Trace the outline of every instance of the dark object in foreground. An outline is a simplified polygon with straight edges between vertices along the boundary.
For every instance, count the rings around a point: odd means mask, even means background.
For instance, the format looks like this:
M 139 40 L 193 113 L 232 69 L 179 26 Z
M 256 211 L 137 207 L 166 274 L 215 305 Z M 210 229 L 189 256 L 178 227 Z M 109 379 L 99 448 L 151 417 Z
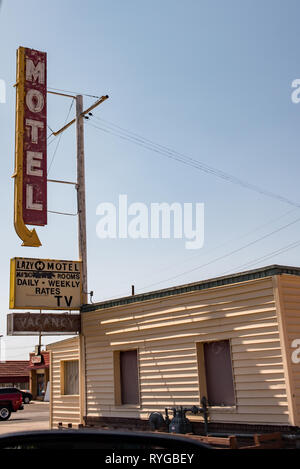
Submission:
M 182 406 L 179 407 L 165 408 L 165 419 L 160 412 L 152 412 L 149 417 L 149 421 L 151 430 L 159 430 L 166 425 L 170 433 L 177 433 L 184 434 L 192 432 L 192 425 L 190 421 L 186 417 L 186 413 L 189 412 L 193 413 L 195 415 L 199 414 L 203 414 L 204 422 L 205 434 L 208 434 L 208 412 L 207 401 L 206 397 L 202 397 L 201 401 L 202 407 L 193 406 L 190 408 L 186 408 Z M 173 416 L 172 420 L 170 420 L 168 411 L 170 410 L 173 412 Z
M 197 453 L 202 450 L 212 449 L 207 445 L 198 441 L 193 441 L 186 438 L 172 435 L 163 435 L 150 433 L 126 432 L 116 432 L 88 430 L 52 430 L 47 431 L 18 433 L 0 437 L 0 450 L 5 449 L 89 449 L 110 450 L 115 451 L 122 450 L 126 451 L 131 450 L 167 450 L 173 453 Z

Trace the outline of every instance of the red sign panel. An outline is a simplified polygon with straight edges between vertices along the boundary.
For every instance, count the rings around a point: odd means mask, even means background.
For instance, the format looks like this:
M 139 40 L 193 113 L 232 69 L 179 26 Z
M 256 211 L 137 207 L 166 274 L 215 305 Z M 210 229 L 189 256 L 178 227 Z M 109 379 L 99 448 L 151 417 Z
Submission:
M 31 363 L 34 364 L 38 364 L 42 363 L 42 356 L 40 355 L 36 355 L 38 356 L 32 356 L 31 359 Z
M 25 70 L 24 68 L 25 79 L 24 113 L 23 162 L 23 218 L 25 224 L 42 226 L 47 224 L 47 80 L 46 53 L 25 48 Z

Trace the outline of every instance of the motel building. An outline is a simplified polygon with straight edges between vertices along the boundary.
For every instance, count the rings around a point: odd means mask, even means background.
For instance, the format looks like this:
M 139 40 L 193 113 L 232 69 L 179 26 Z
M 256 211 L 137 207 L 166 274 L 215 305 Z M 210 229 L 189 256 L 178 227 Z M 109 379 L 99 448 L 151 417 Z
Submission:
M 269 431 L 294 432 L 300 427 L 300 268 L 275 265 L 263 268 L 160 290 L 82 306 L 81 335 L 46 346 L 50 356 L 50 428 L 68 424 L 110 428 L 115 427 L 149 430 L 149 415 L 155 411 L 164 413 L 166 407 L 201 405 L 201 400 L 204 396 L 208 399 L 209 432 L 262 432 Z M 204 427 L 202 415 L 187 414 L 195 433 L 203 433 Z

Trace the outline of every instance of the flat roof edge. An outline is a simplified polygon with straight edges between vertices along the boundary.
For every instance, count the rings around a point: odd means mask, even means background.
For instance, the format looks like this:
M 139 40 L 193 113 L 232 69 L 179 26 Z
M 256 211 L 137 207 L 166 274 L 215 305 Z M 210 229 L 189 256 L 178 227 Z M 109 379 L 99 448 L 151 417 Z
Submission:
M 152 291 L 135 295 L 108 300 L 98 303 L 83 305 L 81 308 L 81 312 L 90 312 L 103 309 L 156 299 L 201 290 L 253 280 L 264 278 L 276 275 L 287 274 L 300 276 L 300 268 L 298 267 L 275 265 L 277 264 L 237 273 L 227 276 L 223 276 L 191 283 L 154 291 Z

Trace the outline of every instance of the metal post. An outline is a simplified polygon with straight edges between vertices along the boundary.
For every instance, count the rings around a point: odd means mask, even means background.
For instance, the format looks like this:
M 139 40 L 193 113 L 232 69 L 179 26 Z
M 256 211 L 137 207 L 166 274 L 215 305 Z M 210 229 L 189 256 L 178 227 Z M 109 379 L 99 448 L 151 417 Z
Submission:
M 79 259 L 82 263 L 82 304 L 87 304 L 87 253 L 86 230 L 86 213 L 85 190 L 85 172 L 84 149 L 84 136 L 83 111 L 83 99 L 82 95 L 76 95 L 76 126 L 77 148 L 77 196 L 78 218 L 78 235 L 79 255 Z
M 41 355 L 42 338 L 42 331 L 39 331 L 39 336 L 38 351 L 38 355 Z M 42 310 L 40 310 L 40 314 L 42 314 Z

